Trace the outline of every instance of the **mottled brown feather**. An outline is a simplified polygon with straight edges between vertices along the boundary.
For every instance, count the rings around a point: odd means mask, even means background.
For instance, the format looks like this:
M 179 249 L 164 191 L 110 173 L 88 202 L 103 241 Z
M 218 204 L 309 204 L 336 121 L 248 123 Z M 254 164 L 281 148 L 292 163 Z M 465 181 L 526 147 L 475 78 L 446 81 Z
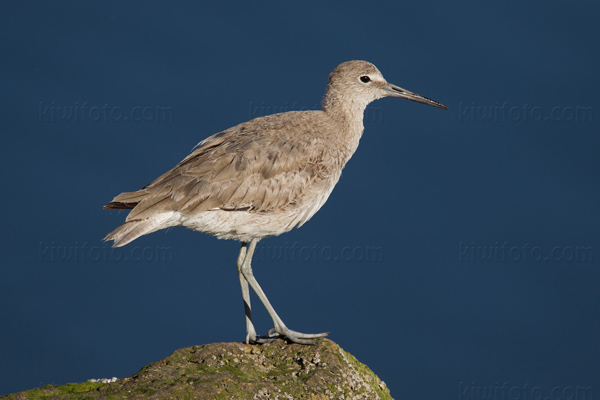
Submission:
M 282 208 L 294 203 L 315 180 L 326 179 L 332 172 L 328 170 L 339 163 L 323 163 L 324 157 L 341 156 L 332 149 L 327 140 L 329 135 L 327 119 L 322 111 L 312 113 L 298 113 L 298 124 L 303 124 L 310 114 L 313 125 L 321 116 L 324 130 L 293 137 L 282 135 L 282 130 L 291 129 L 289 116 L 278 114 L 260 118 L 244 123 L 212 136 L 203 141 L 179 164 L 142 189 L 117 195 L 105 208 L 133 208 L 126 221 L 143 219 L 163 211 L 177 211 L 183 214 L 219 209 L 226 210 L 249 210 L 253 212 L 267 212 Z

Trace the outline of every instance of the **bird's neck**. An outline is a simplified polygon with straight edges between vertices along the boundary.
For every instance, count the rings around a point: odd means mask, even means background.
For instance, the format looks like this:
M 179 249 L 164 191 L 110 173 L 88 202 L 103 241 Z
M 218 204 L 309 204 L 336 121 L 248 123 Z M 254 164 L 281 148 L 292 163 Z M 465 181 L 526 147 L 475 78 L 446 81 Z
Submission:
M 358 99 L 355 99 L 343 96 L 344 94 L 328 91 L 322 103 L 322 110 L 339 125 L 344 127 L 341 132 L 337 132 L 340 141 L 345 147 L 346 161 L 350 158 L 357 148 L 364 129 L 363 120 L 366 107 L 368 103 L 362 102 Z

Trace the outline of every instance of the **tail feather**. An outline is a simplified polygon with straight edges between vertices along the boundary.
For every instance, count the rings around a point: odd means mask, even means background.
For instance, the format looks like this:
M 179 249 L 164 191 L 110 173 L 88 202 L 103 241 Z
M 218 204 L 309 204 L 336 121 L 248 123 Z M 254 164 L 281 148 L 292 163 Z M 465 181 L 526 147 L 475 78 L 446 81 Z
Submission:
M 135 192 L 126 192 L 122 193 L 117 196 L 109 203 L 104 206 L 104 209 L 132 209 L 144 199 L 148 194 L 143 190 L 139 190 Z
M 179 225 L 177 212 L 164 212 L 150 218 L 130 220 L 119 226 L 107 235 L 103 240 L 106 241 L 114 241 L 112 247 L 121 247 L 144 235 L 166 228 Z
M 151 219 L 147 219 L 145 220 L 135 220 L 129 221 L 119 226 L 108 234 L 103 240 L 106 241 L 114 241 L 112 247 L 120 247 L 125 245 L 142 236 L 160 229 L 161 227 L 157 225 L 155 221 Z
M 111 202 L 103 206 L 104 209 L 132 209 L 139 203 L 131 203 L 115 202 Z

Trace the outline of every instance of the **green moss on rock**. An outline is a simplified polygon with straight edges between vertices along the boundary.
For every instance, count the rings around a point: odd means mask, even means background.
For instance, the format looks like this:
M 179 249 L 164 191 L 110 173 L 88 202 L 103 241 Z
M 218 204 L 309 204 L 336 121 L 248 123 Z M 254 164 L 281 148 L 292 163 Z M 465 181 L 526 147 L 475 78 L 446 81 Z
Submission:
M 316 346 L 289 344 L 282 340 L 262 345 L 250 345 L 239 343 L 217 343 L 180 349 L 163 360 L 147 365 L 134 375 L 108 384 L 90 382 L 57 386 L 48 386 L 5 396 L 9 400 L 34 399 L 123 399 L 127 398 L 225 400 L 271 399 L 290 400 L 294 399 L 315 400 L 344 399 L 385 400 L 392 399 L 386 385 L 370 369 L 329 339 L 321 339 Z

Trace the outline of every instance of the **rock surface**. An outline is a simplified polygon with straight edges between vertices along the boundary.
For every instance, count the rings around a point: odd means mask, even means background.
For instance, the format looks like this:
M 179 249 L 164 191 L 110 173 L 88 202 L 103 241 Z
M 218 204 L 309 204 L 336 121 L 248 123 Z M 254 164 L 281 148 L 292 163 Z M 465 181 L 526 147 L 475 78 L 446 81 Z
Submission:
M 226 400 L 248 399 L 311 400 L 344 399 L 384 400 L 392 399 L 386 385 L 371 370 L 330 340 L 321 338 L 315 346 L 288 344 L 282 340 L 262 345 L 250 345 L 239 343 L 216 343 L 179 349 L 165 359 L 148 365 L 132 376 L 111 383 L 91 382 L 58 386 L 51 385 L 6 396 L 6 399 L 119 399 L 124 398 Z

